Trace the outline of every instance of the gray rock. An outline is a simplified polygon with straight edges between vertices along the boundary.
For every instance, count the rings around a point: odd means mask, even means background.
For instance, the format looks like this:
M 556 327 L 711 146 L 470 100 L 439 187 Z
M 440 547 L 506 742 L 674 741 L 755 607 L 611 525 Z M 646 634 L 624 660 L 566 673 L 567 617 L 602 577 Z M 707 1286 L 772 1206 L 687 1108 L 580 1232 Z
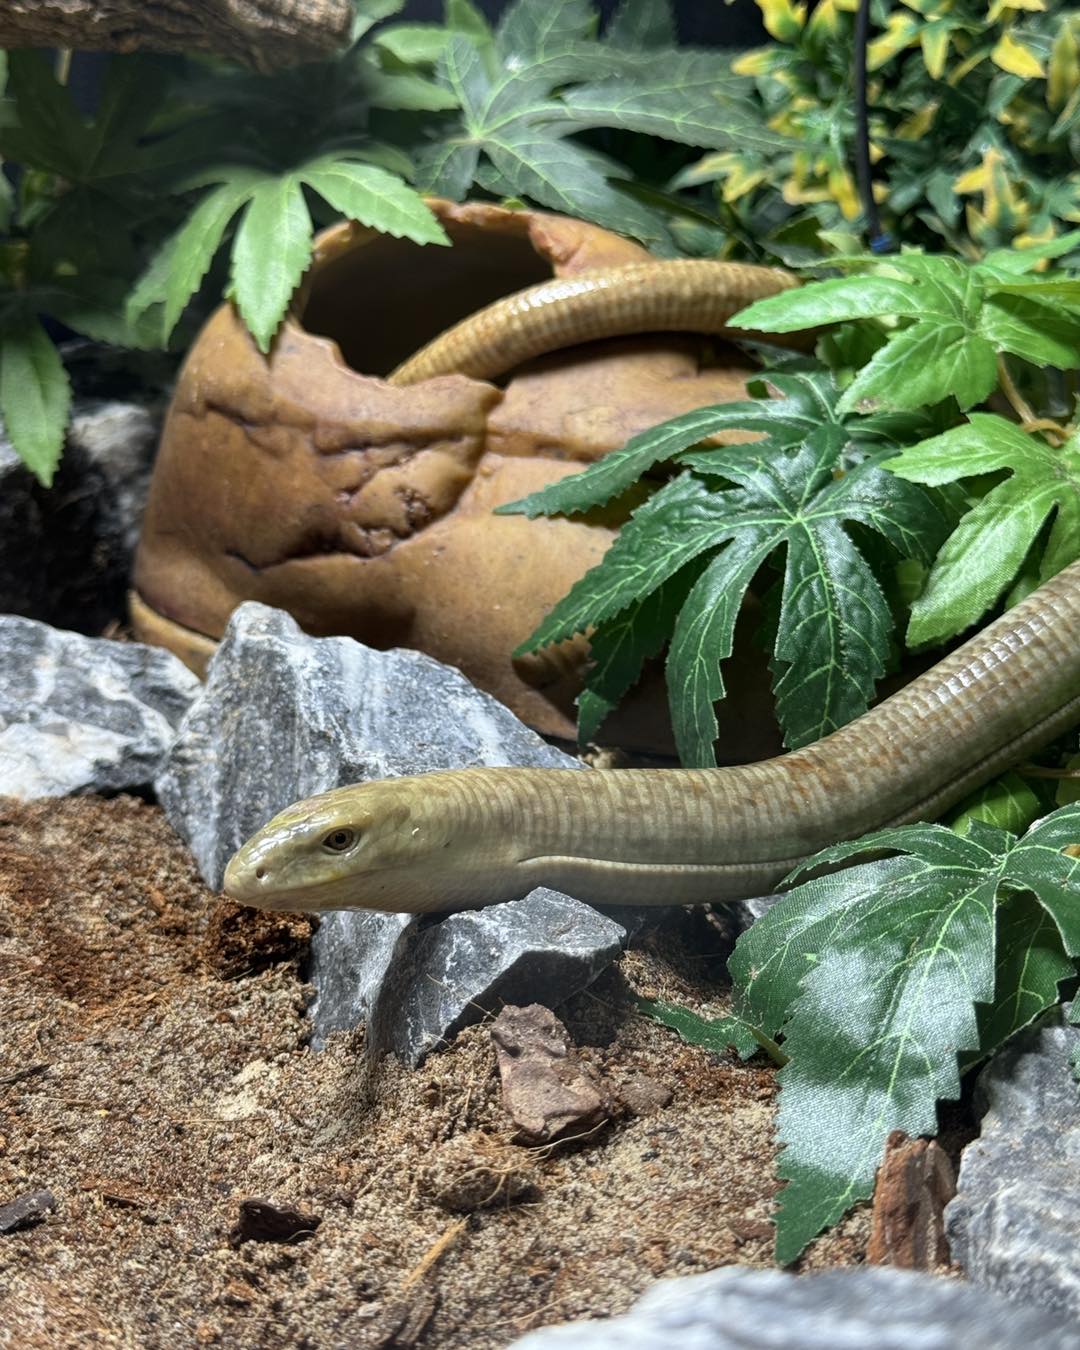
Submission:
M 377 652 L 347 638 L 311 639 L 286 613 L 250 602 L 237 610 L 210 667 L 204 692 L 190 710 L 166 767 L 154 784 L 170 821 L 190 843 L 205 879 L 217 888 L 230 854 L 272 815 L 295 800 L 347 783 L 442 769 L 484 765 L 582 766 L 543 741 L 493 698 L 476 690 L 458 671 L 413 651 Z M 329 1032 L 369 1020 L 368 1048 L 374 1055 L 390 1049 L 413 1063 L 463 1025 L 504 1000 L 560 1002 L 585 986 L 615 956 L 624 929 L 585 904 L 547 892 L 537 892 L 523 900 L 418 926 L 412 917 L 346 910 L 324 916 L 313 943 L 314 1042 L 320 1045 Z
M 90 638 L 16 616 L 0 616 L 0 794 L 27 799 L 73 793 L 131 789 L 149 784 L 167 756 L 183 715 L 200 687 L 197 679 L 172 653 L 138 644 Z
M 417 931 L 416 916 L 359 910 L 339 911 L 323 916 L 312 940 L 312 979 L 317 994 L 308 1011 L 312 1024 L 311 1045 L 321 1050 L 331 1032 L 352 1029 L 366 1021 L 378 1002 L 380 990 L 398 961 L 404 961 Z M 389 1000 L 384 1005 L 385 1017 L 380 1019 L 385 1033 L 388 1019 L 393 1018 Z M 366 1043 L 373 1048 L 378 1041 L 371 1036 Z
M 524 899 L 490 907 L 485 910 L 451 915 L 438 923 L 409 933 L 370 1012 L 369 1033 L 372 1042 L 414 1063 L 481 1015 L 481 1009 L 494 1009 L 502 1004 L 557 1003 L 589 984 L 619 953 L 627 935 L 624 927 L 598 911 L 567 896 L 547 889 L 537 889 Z
M 976 1091 L 976 1106 L 984 1108 L 980 1137 L 963 1150 L 956 1196 L 946 1210 L 947 1233 L 953 1257 L 973 1282 L 1079 1319 L 1080 1310 L 1080 1090 L 1068 1061 L 1080 1046 L 1080 1028 L 1067 1025 L 1060 1011 L 1049 1023 L 1023 1035 L 997 1055 L 981 1074 Z
M 1033 1307 L 1023 1306 L 952 1280 L 883 1267 L 832 1271 L 799 1276 L 783 1272 L 731 1267 L 702 1275 L 662 1281 L 650 1289 L 627 1314 L 607 1321 L 585 1321 L 537 1330 L 512 1343 L 508 1350 L 958 1350 L 1034 1350 L 1080 1350 L 1080 1334 L 1069 1321 Z
M 67 453 L 85 466 L 85 472 L 98 476 L 100 523 L 98 541 L 114 542 L 115 550 L 125 561 L 133 556 L 138 540 L 147 498 L 160 427 L 160 411 L 140 403 L 113 401 L 86 402 L 74 408 L 67 439 Z
M 157 411 L 134 401 L 76 399 L 60 467 L 50 489 L 42 487 L 15 454 L 9 441 L 0 436 L 0 610 L 95 635 L 123 614 L 133 552 L 146 499 L 158 430 Z
M 783 895 L 775 894 L 767 896 L 736 901 L 725 907 L 740 931 L 747 929 L 771 909 Z

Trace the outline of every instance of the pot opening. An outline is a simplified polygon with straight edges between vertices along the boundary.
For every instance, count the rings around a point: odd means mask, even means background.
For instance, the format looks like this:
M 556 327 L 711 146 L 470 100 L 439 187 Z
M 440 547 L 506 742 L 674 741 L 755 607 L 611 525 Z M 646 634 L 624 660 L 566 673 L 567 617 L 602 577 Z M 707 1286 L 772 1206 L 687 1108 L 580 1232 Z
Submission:
M 320 264 L 310 277 L 307 299 L 296 318 L 307 332 L 334 340 L 349 367 L 365 375 L 386 375 L 402 361 L 458 321 L 499 298 L 553 277 L 552 264 L 538 254 L 525 234 L 508 234 L 457 222 L 444 222 L 454 246 L 420 245 L 386 236 L 374 238 Z

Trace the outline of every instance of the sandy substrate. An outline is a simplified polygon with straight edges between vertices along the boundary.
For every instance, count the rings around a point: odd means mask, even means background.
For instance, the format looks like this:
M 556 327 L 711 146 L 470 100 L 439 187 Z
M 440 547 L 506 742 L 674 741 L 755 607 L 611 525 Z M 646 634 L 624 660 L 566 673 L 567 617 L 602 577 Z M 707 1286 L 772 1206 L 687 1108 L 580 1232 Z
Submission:
M 587 1061 L 617 1089 L 642 1077 L 671 1091 L 671 1105 L 643 1116 L 622 1105 L 615 1121 L 587 1140 L 530 1151 L 510 1143 L 488 1025 L 475 1026 L 413 1073 L 389 1061 L 369 1072 L 359 1036 L 340 1035 L 319 1055 L 306 1048 L 305 920 L 247 914 L 222 905 L 201 884 L 188 854 L 155 807 L 123 797 L 0 804 L 0 1206 L 28 1192 L 49 1190 L 57 1206 L 37 1225 L 0 1237 L 0 1346 L 436 1347 L 499 1350 L 536 1325 L 623 1311 L 653 1280 L 728 1264 L 771 1265 L 773 1068 L 688 1047 L 634 1011 L 632 990 L 684 1002 L 705 1014 L 723 1011 L 722 935 L 696 915 L 680 931 L 647 938 L 589 990 L 559 1011 Z M 235 1230 L 242 1201 L 255 1199 L 311 1217 L 310 1230 L 289 1242 L 242 1240 Z M 803 1269 L 861 1261 L 869 1223 L 865 1206 L 808 1251 Z M 488 1205 L 464 1213 L 449 1207 L 462 1184 Z

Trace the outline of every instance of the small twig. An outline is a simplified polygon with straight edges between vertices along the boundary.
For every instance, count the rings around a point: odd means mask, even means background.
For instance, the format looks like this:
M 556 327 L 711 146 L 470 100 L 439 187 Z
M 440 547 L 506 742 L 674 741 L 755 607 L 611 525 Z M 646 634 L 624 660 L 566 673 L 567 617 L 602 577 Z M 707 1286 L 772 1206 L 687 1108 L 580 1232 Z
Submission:
M 0 1079 L 0 1086 L 9 1086 L 44 1072 L 51 1066 L 46 1062 L 41 1062 L 26 1067 L 10 1074 Z
M 401 1291 L 406 1290 L 423 1277 L 440 1259 L 466 1228 L 468 1219 L 461 1219 L 450 1225 L 436 1241 L 430 1246 L 421 1259 L 405 1277 L 400 1287 Z
M 545 1159 L 562 1145 L 576 1142 L 590 1138 L 610 1123 L 610 1117 L 605 1117 L 588 1130 L 571 1135 L 561 1136 L 546 1143 L 530 1146 L 527 1151 L 530 1155 L 539 1159 Z

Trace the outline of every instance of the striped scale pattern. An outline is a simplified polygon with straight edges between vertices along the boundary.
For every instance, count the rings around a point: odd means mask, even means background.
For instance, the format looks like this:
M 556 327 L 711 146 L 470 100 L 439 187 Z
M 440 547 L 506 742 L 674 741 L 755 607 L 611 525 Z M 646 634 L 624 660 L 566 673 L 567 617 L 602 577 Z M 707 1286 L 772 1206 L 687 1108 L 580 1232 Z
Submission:
M 439 336 L 392 372 L 388 382 L 401 386 L 452 373 L 490 380 L 541 354 L 600 338 L 664 331 L 722 334 L 729 331 L 731 317 L 750 303 L 798 285 L 797 278 L 782 269 L 739 263 L 686 259 L 632 264 L 553 280 L 516 292 L 474 313 Z M 782 335 L 772 335 L 769 341 L 786 341 Z
M 548 770 L 489 770 L 505 777 L 505 792 L 527 804 L 518 806 L 514 826 L 528 842 L 532 875 L 587 900 L 627 903 L 673 903 L 744 897 L 767 892 L 802 858 L 835 842 L 887 826 L 936 817 L 974 788 L 1080 721 L 1080 566 L 1078 562 L 1059 574 L 916 680 L 852 723 L 812 745 L 759 764 L 711 770 L 613 770 L 579 774 Z

